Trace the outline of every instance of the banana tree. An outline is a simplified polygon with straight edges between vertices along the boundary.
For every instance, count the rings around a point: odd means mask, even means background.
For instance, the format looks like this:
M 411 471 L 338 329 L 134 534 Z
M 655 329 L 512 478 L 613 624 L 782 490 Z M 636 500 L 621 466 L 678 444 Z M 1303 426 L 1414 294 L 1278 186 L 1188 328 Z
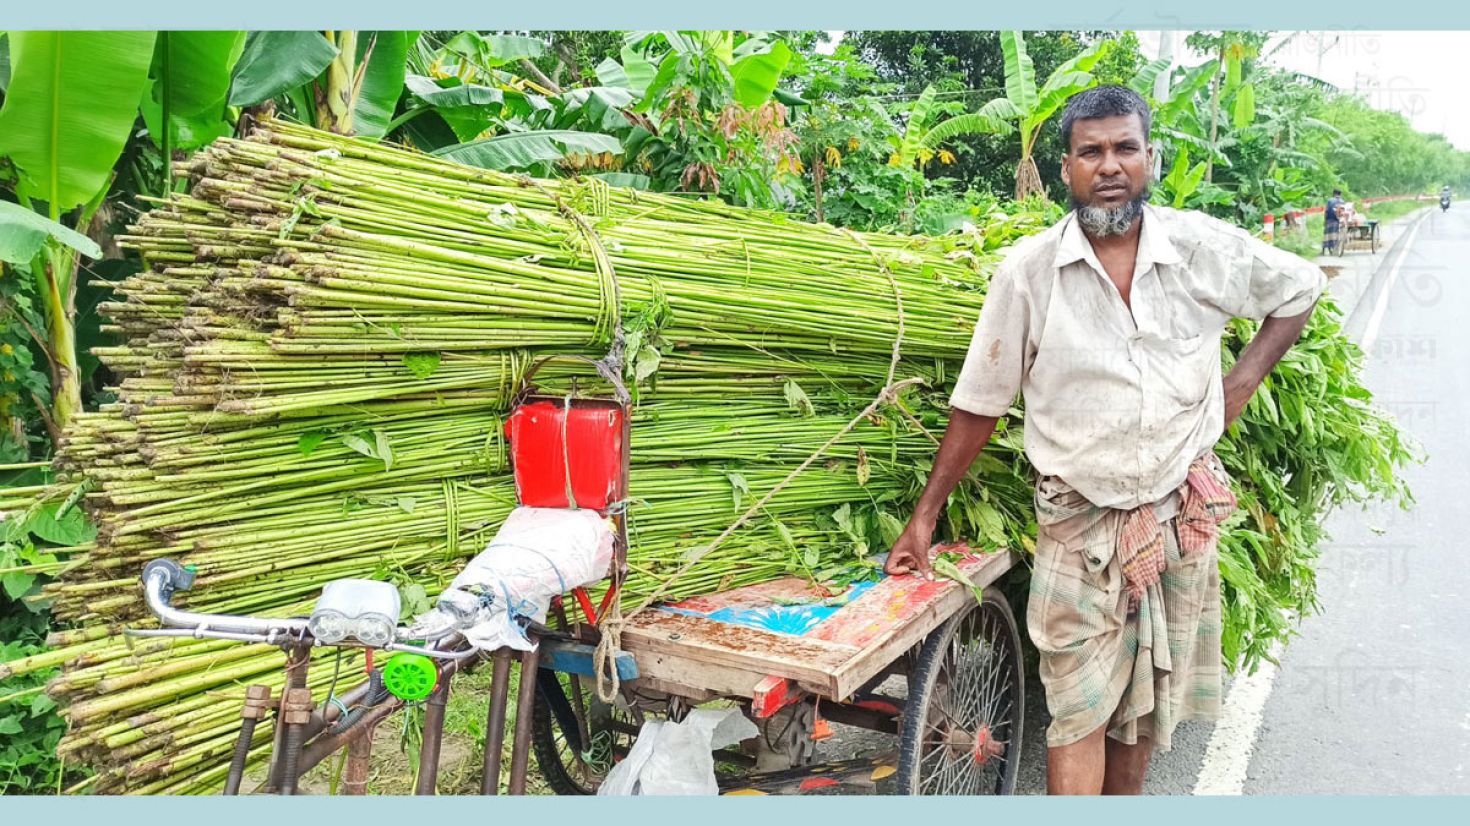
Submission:
M 230 106 L 252 107 L 274 99 L 283 100 L 300 120 L 337 133 L 379 138 L 387 132 L 404 87 L 407 57 L 419 32 L 391 31 L 262 31 L 250 33 L 233 73 L 229 94 Z
M 547 77 L 526 78 L 511 71 L 543 53 L 546 45 L 539 39 L 518 35 L 490 35 L 464 31 L 426 53 L 416 54 L 404 83 L 407 94 L 401 111 L 388 125 L 388 131 L 427 151 L 468 165 L 549 175 L 561 168 L 602 167 L 624 151 L 617 134 L 631 125 L 622 113 L 634 102 L 634 95 L 624 88 L 592 87 L 562 91 Z
M 925 137 L 924 143 L 931 148 L 961 135 L 976 134 L 1006 134 L 1014 129 L 1020 131 L 1021 151 L 1016 173 L 1014 197 L 1020 201 L 1035 193 L 1046 194 L 1032 153 L 1045 122 L 1074 95 L 1094 85 L 1096 81 L 1090 70 L 1113 48 L 1113 40 L 1102 40 L 1057 67 L 1041 87 L 1037 89 L 1034 65 L 1026 49 L 1023 35 L 1016 31 L 1001 32 L 1002 49 L 1005 59 L 1005 96 L 992 99 L 975 112 L 957 116 L 935 126 Z
M 1268 33 L 1222 31 L 1218 32 L 1197 32 L 1187 37 L 1187 43 L 1193 48 L 1212 55 L 1216 68 L 1211 77 L 1209 115 L 1209 141 L 1212 148 L 1219 151 L 1220 113 L 1227 106 L 1230 111 L 1230 125 L 1237 130 L 1247 128 L 1255 117 L 1255 86 L 1248 76 L 1250 60 L 1256 57 L 1268 37 Z M 1205 182 L 1213 181 L 1214 156 L 1207 159 Z
M 139 105 L 150 138 L 163 157 L 160 191 L 172 190 L 171 160 L 175 152 L 197 149 L 232 131 L 228 102 L 231 73 L 243 50 L 245 39 L 244 31 L 163 31 L 158 33 L 149 73 L 149 82 Z
M 20 207 L 45 217 L 50 224 L 85 232 L 108 192 L 114 166 L 133 127 L 145 91 L 156 40 L 155 32 L 11 32 L 8 37 L 11 73 L 0 112 L 0 155 L 14 167 L 14 196 Z M 19 265 L 33 278 L 35 295 L 43 310 L 45 332 L 34 332 L 50 363 L 52 378 L 52 423 L 59 429 L 81 409 L 80 380 L 76 350 L 75 303 L 78 255 L 100 252 L 64 233 L 49 231 L 37 246 L 35 225 L 28 230 L 14 208 L 6 208 L 0 231 L 29 238 L 25 243 L 7 245 L 11 265 Z

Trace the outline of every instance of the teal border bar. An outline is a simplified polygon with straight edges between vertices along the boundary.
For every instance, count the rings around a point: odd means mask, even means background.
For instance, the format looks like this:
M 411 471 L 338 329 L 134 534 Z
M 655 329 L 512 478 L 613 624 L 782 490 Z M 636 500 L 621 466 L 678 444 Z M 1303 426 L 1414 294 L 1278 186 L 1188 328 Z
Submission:
M 1034 797 L 981 798 L 823 797 L 664 798 L 304 797 L 168 798 L 0 798 L 0 815 L 9 823 L 178 824 L 182 826 L 260 826 L 267 823 L 437 826 L 441 824 L 489 824 L 493 826 L 610 826 L 626 824 L 695 824 L 699 826 L 770 824 L 912 824 L 930 816 L 958 826 L 1000 826 L 1069 823 L 1103 826 L 1107 824 L 1180 823 L 1195 826 L 1290 823 L 1443 824 L 1470 822 L 1470 797 L 1248 797 L 1056 798 Z
M 1051 0 L 1035 3 L 957 0 L 911 4 L 865 0 L 740 0 L 736 2 L 701 2 L 697 0 L 557 0 L 553 2 L 450 0 L 416 3 L 399 0 L 312 1 L 308 0 L 245 0 L 239 3 L 202 0 L 80 0 L 52 3 L 6 0 L 0 10 L 0 28 L 29 29 L 262 29 L 311 29 L 349 26 L 365 29 L 642 29 L 675 28 L 853 29 L 989 29 L 1022 28 L 1317 30 L 1368 29 L 1470 29 L 1470 4 L 1461 0 L 1228 0 L 1204 3 L 1157 0 Z

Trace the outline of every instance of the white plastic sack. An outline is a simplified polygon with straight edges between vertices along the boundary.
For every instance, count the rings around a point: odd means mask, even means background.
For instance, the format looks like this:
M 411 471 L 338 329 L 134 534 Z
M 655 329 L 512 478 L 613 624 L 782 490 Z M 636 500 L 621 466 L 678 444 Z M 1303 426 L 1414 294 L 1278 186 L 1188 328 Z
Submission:
M 487 651 L 505 647 L 528 651 L 534 647 L 515 618 L 529 617 L 543 624 L 551 599 L 576 587 L 594 583 L 605 577 L 613 556 L 614 535 L 608 521 L 594 510 L 520 507 L 513 510 L 484 551 L 473 558 L 440 596 L 436 607 L 415 621 L 414 630 L 421 634 L 451 626 L 477 647 Z
M 759 729 L 736 708 L 722 709 L 694 709 L 679 723 L 655 720 L 646 721 L 627 757 L 612 768 L 598 790 L 598 795 L 620 796 L 637 795 L 716 795 L 718 790 L 714 769 L 713 751 L 757 736 Z

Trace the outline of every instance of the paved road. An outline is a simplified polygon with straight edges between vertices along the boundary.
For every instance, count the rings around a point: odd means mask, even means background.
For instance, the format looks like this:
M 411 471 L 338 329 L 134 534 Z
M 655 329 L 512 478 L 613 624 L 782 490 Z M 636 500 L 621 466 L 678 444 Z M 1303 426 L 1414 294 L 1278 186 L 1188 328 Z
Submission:
M 1287 647 L 1265 714 L 1244 788 L 1245 793 L 1470 793 L 1470 561 L 1465 544 L 1466 528 L 1455 521 L 1467 508 L 1456 497 L 1470 488 L 1470 455 L 1463 424 L 1470 416 L 1470 301 L 1470 210 L 1463 203 L 1446 214 L 1432 209 L 1419 223 L 1396 280 L 1387 284 L 1393 266 L 1381 268 L 1346 329 L 1364 343 L 1369 357 L 1366 380 L 1380 403 L 1420 440 L 1429 459 L 1405 474 L 1419 502 L 1410 513 L 1387 507 L 1339 513 L 1328 523 L 1335 540 L 1325 549 L 1320 578 L 1324 614 L 1305 621 L 1302 636 Z M 1386 294 L 1386 303 L 1374 327 L 1376 297 Z

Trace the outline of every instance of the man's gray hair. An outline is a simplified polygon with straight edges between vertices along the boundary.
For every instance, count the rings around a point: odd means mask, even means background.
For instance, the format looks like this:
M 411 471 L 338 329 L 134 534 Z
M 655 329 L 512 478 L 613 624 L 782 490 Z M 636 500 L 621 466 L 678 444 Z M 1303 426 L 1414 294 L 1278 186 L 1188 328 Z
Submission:
M 1140 119 L 1145 141 L 1147 141 L 1151 125 L 1151 111 L 1146 101 L 1137 93 L 1128 87 L 1117 85 L 1102 85 L 1088 89 L 1073 96 L 1069 99 L 1061 119 L 1060 128 L 1065 151 L 1070 153 L 1073 124 L 1080 119 L 1096 119 L 1137 114 Z

